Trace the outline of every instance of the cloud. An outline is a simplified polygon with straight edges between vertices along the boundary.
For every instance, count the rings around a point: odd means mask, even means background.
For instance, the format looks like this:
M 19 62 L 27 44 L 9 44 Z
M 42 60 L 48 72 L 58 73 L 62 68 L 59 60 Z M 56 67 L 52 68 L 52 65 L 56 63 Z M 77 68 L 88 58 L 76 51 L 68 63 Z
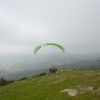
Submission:
M 24 48 L 26 52 L 30 52 L 32 48 L 39 44 L 47 42 L 54 42 L 63 45 L 68 52 L 74 52 L 80 53 L 87 52 L 99 52 L 100 50 L 100 44 L 99 46 L 100 41 L 99 36 L 100 38 L 100 27 L 99 29 L 100 23 L 100 16 L 99 11 L 100 13 L 100 7 L 99 5 L 100 1 L 98 0 L 94 2 L 94 0 L 88 0 L 80 1 L 82 0 L 73 1 L 61 0 L 63 1 L 58 0 L 52 1 L 42 0 L 37 1 L 33 0 L 25 0 L 18 1 L 20 0 L 15 1 L 12 0 L 8 1 L 2 1 L 0 4 L 0 48 L 2 48 L 2 50 L 0 50 L 0 52 L 9 52 L 7 53 L 13 52 L 17 53 L 18 52 L 22 53 L 23 49 L 16 49 L 10 50 L 13 48 Z

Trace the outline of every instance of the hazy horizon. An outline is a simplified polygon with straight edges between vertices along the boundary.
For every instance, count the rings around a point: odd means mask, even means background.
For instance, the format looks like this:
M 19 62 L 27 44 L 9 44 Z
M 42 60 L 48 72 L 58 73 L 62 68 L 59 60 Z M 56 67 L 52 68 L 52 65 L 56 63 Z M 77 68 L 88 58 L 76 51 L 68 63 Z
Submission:
M 0 3 L 0 55 L 13 54 L 33 54 L 34 56 L 34 48 L 38 45 L 43 43 L 50 42 L 57 43 L 61 45 L 65 48 L 65 52 L 68 52 L 76 54 L 77 54 L 100 53 L 100 6 L 100 2 L 99 0 L 93 1 L 95 0 L 73 0 L 75 1 L 67 0 L 36 0 L 14 0 L 16 1 L 10 0 L 1 0 Z M 62 51 L 57 48 L 58 47 L 49 46 L 45 47 L 40 50 L 39 50 L 38 54 L 46 54 L 51 53 L 58 52 L 62 53 Z

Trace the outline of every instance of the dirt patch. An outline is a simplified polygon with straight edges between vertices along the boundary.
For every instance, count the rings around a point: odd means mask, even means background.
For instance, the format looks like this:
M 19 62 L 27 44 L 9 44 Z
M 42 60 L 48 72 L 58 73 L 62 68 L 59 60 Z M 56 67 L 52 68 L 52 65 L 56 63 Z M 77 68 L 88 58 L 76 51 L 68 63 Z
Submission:
M 69 94 L 67 95 L 73 96 L 77 95 L 78 91 L 75 89 L 65 89 L 59 92 L 67 92 Z
M 84 94 L 84 93 L 89 91 L 100 94 L 100 87 L 95 90 L 94 91 L 94 87 L 90 86 L 91 87 L 85 87 L 85 88 L 80 85 L 78 85 L 76 90 L 74 87 L 74 89 L 70 88 L 65 89 L 59 92 L 67 92 L 69 96 L 74 96 L 78 94 Z

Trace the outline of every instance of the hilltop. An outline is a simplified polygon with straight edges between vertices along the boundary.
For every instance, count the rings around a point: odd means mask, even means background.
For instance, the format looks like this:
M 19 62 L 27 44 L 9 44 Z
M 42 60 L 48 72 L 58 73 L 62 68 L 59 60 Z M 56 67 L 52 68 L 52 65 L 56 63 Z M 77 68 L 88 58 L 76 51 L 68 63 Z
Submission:
M 48 75 L 35 78 L 32 78 L 21 81 L 15 81 L 15 82 L 5 86 L 0 87 L 0 100 L 100 100 L 100 70 L 81 71 L 74 71 L 71 70 L 67 71 L 59 71 L 53 74 Z M 75 94 L 71 96 L 70 93 L 65 91 L 67 89 L 72 89 Z

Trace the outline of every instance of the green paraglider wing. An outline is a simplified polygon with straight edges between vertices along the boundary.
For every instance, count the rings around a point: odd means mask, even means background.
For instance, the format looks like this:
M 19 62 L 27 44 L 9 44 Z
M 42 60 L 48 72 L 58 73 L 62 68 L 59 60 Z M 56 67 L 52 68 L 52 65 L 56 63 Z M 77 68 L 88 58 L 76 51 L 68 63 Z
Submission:
M 34 53 L 35 55 L 37 51 L 41 48 L 45 46 L 52 45 L 59 47 L 64 53 L 65 49 L 60 45 L 55 43 L 45 43 L 40 45 L 39 45 L 34 49 Z

